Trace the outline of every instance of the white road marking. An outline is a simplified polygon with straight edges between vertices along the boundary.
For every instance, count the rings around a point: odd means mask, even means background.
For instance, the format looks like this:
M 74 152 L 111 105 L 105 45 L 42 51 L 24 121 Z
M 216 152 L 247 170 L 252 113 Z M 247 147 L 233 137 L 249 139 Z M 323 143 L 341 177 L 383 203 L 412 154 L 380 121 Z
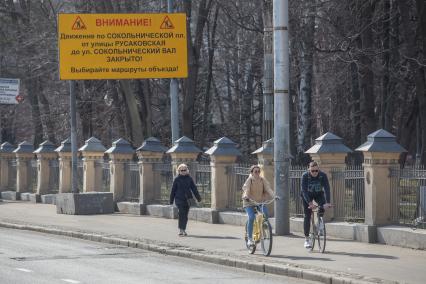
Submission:
M 16 268 L 16 270 L 28 273 L 33 272 L 32 270 L 21 268 Z
M 69 279 L 60 279 L 63 281 L 70 283 L 82 283 L 80 281 Z

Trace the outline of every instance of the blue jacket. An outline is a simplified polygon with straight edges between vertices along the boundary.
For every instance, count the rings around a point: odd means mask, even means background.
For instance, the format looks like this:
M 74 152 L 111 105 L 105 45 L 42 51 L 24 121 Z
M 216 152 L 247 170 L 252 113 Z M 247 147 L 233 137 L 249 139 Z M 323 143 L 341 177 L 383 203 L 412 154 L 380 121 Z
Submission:
M 309 170 L 302 175 L 301 190 L 301 196 L 308 204 L 310 199 L 309 196 L 312 196 L 322 192 L 326 193 L 325 194 L 326 202 L 330 204 L 330 188 L 328 179 L 326 174 L 320 171 L 316 177 L 311 176 Z
M 170 197 L 170 204 L 174 204 L 173 203 L 174 200 L 176 205 L 183 205 L 188 204 L 187 199 L 192 198 L 192 193 L 198 201 L 201 201 L 201 196 L 200 196 L 196 186 L 191 176 L 187 175 L 179 175 L 174 179 Z

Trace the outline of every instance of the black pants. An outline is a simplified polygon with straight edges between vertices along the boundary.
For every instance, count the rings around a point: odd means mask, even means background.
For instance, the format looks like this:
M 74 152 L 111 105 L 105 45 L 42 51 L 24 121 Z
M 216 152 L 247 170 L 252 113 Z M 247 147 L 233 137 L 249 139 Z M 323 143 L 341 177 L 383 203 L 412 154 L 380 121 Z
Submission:
M 186 230 L 186 228 L 188 220 L 188 215 L 190 207 L 186 204 L 182 205 L 177 205 L 178 209 L 178 228 L 182 230 Z
M 304 233 L 305 237 L 308 237 L 309 235 L 311 220 L 311 215 L 312 211 L 309 207 L 309 204 L 304 200 L 306 199 L 302 198 L 304 210 Z M 319 211 L 319 215 L 322 216 L 324 212 L 324 208 L 322 207 L 326 202 L 324 195 L 321 191 L 320 193 L 317 193 L 309 194 L 309 202 L 313 201 L 314 200 L 320 206 Z

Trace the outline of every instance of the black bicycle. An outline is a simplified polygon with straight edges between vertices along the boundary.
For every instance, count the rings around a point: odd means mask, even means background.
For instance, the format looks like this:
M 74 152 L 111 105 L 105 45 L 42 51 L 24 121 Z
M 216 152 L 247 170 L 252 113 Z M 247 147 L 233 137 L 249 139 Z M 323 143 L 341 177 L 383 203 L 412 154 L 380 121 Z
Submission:
M 324 253 L 326 245 L 326 229 L 325 222 L 323 216 L 320 216 L 319 211 L 319 206 L 315 205 L 314 205 L 311 211 L 311 225 L 309 237 L 310 243 L 311 245 L 309 249 L 311 251 L 313 251 L 315 246 L 315 242 L 319 243 L 318 244 L 318 251 L 322 253 Z M 327 207 L 322 207 L 325 209 L 332 207 L 332 205 L 328 205 Z

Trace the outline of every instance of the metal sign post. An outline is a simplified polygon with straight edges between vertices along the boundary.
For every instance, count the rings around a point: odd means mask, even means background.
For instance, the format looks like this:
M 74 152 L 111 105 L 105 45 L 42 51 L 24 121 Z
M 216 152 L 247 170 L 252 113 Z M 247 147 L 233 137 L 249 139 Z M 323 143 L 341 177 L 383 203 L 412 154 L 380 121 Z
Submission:
M 79 190 L 77 186 L 77 142 L 76 119 L 76 106 L 75 85 L 75 81 L 70 80 L 72 81 L 69 81 L 70 95 L 70 113 L 71 135 L 71 143 L 72 161 L 71 159 L 72 165 L 72 180 L 71 189 L 72 193 L 79 193 Z

